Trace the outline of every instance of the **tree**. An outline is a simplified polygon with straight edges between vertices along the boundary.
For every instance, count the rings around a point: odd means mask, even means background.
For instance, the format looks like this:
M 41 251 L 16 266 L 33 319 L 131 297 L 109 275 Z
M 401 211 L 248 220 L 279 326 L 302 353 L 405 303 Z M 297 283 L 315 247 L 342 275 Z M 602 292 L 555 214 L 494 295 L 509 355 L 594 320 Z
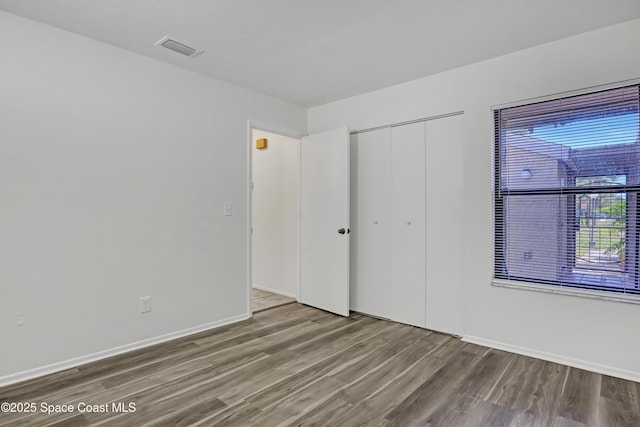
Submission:
M 626 222 L 626 198 L 623 198 L 616 202 L 612 203 L 607 207 L 601 208 L 601 212 L 606 214 L 615 219 L 612 228 L 617 231 L 618 238 L 611 243 L 609 247 L 605 251 L 606 254 L 613 252 L 615 252 L 620 260 L 624 258 L 626 240 L 625 236 Z

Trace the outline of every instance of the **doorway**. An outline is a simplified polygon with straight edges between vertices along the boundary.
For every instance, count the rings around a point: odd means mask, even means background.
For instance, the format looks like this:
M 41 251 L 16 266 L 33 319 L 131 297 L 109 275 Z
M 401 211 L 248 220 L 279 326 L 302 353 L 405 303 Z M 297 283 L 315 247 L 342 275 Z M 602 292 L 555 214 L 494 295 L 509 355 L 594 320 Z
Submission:
M 349 316 L 349 151 L 349 130 L 345 127 L 303 136 L 248 121 L 247 182 L 247 314 L 252 315 L 251 297 L 254 287 L 294 298 L 301 303 L 345 316 Z
M 268 308 L 299 300 L 300 274 L 299 268 L 300 238 L 300 139 L 260 129 L 255 127 L 250 129 L 251 173 L 251 249 L 251 312 Z

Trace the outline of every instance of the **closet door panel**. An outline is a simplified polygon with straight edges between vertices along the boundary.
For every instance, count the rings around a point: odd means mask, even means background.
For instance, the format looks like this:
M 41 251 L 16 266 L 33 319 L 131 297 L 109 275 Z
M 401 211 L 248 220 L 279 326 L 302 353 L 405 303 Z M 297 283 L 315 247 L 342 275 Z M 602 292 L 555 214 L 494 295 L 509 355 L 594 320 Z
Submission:
M 464 270 L 463 266 L 464 248 L 464 204 L 463 193 L 464 165 L 463 114 L 426 122 L 427 155 L 426 160 L 427 227 L 426 242 L 426 327 L 435 330 L 460 335 L 464 333 L 463 302 Z
M 355 265 L 352 271 L 351 292 L 352 310 L 386 318 L 391 317 L 391 132 L 390 128 L 357 134 L 352 136 L 352 173 L 352 194 L 357 196 L 352 198 L 352 231 L 352 260 Z
M 425 327 L 425 192 L 425 122 L 392 127 L 392 253 L 391 257 L 392 273 L 392 319 L 400 322 Z
M 360 284 L 360 240 L 359 233 L 360 201 L 359 178 L 360 171 L 359 158 L 359 134 L 350 135 L 350 160 L 351 164 L 350 173 L 350 192 L 351 196 L 350 203 L 350 223 L 352 232 L 350 244 L 350 273 L 349 278 L 350 300 L 350 310 L 358 311 L 358 304 L 359 296 L 362 291 Z

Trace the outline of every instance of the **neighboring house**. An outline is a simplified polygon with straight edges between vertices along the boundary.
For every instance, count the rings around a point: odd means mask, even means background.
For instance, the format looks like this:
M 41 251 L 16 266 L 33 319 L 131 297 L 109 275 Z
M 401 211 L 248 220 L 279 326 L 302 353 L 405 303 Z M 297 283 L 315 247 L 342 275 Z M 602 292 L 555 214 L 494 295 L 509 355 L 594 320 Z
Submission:
M 635 282 L 631 268 L 637 257 L 635 245 L 624 246 L 618 257 L 621 262 L 610 256 L 602 256 L 612 252 L 613 240 L 636 230 L 635 213 L 630 209 L 622 220 L 622 231 L 609 227 L 604 229 L 609 235 L 608 241 L 602 237 L 601 223 L 608 221 L 601 212 L 596 212 L 596 201 L 604 200 L 611 204 L 615 196 L 622 198 L 626 204 L 636 203 L 634 193 L 626 194 L 589 192 L 585 189 L 585 194 L 570 191 L 564 194 L 523 194 L 507 197 L 505 201 L 505 232 L 509 241 L 504 248 L 505 268 L 509 277 L 533 279 L 542 282 L 591 283 L 603 287 L 620 287 Z M 533 138 L 525 128 L 506 132 L 502 182 L 510 189 L 529 190 L 533 193 L 550 189 L 587 187 L 594 182 L 610 181 L 611 185 L 637 181 L 637 161 L 640 146 L 637 140 L 633 143 L 607 144 L 592 143 L 580 148 Z
M 557 256 L 567 244 L 567 221 L 558 221 L 557 218 L 567 217 L 568 203 L 567 196 L 543 195 L 532 197 L 512 197 L 507 199 L 506 210 L 508 218 L 506 232 L 509 237 L 509 243 L 505 250 L 507 268 L 510 275 L 521 277 L 534 277 L 542 281 L 555 280 L 561 273 L 567 262 Z M 522 189 L 532 189 L 556 187 L 568 178 L 567 164 L 569 148 L 562 145 L 535 139 L 518 133 L 508 133 L 507 138 L 507 158 L 511 159 L 507 164 L 506 177 L 510 187 Z

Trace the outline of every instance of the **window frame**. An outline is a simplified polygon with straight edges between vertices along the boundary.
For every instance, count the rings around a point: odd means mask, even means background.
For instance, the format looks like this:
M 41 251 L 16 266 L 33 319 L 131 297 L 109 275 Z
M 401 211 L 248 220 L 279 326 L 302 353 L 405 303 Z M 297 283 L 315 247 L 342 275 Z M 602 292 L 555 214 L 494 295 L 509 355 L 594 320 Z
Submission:
M 493 267 L 491 284 L 494 286 L 565 295 L 570 295 L 629 303 L 640 304 L 640 291 L 629 293 L 626 288 L 619 291 L 606 287 L 600 288 L 562 283 L 542 283 L 533 279 L 503 278 L 497 274 L 499 270 L 507 271 L 505 247 L 507 241 L 506 232 L 506 196 L 501 196 L 502 159 L 505 148 L 503 143 L 507 130 L 502 128 L 500 120 L 500 111 L 505 109 L 584 95 L 631 86 L 640 86 L 640 79 L 632 80 L 551 95 L 498 105 L 491 107 L 493 124 L 492 141 L 492 163 L 493 181 L 492 185 L 493 235 Z M 632 265 L 625 264 L 625 272 L 632 276 L 637 285 L 640 281 L 640 192 L 635 192 L 626 189 L 618 191 L 626 194 L 627 202 L 626 206 L 625 231 L 633 234 L 633 242 L 629 240 L 630 235 L 626 236 L 627 245 L 634 244 Z M 577 237 L 573 227 L 567 227 L 567 236 L 564 249 L 567 253 L 567 259 L 573 259 L 566 265 L 575 269 L 575 261 Z M 567 221 L 576 217 L 575 206 L 578 193 L 586 193 L 578 187 L 568 190 L 567 209 L 563 219 Z M 625 250 L 625 256 L 630 252 L 628 246 Z M 635 210 L 634 214 L 629 216 L 630 210 Z M 629 220 L 633 220 L 633 225 L 629 226 Z M 573 256 L 568 256 L 571 250 Z M 580 176 L 573 176 L 574 180 Z

